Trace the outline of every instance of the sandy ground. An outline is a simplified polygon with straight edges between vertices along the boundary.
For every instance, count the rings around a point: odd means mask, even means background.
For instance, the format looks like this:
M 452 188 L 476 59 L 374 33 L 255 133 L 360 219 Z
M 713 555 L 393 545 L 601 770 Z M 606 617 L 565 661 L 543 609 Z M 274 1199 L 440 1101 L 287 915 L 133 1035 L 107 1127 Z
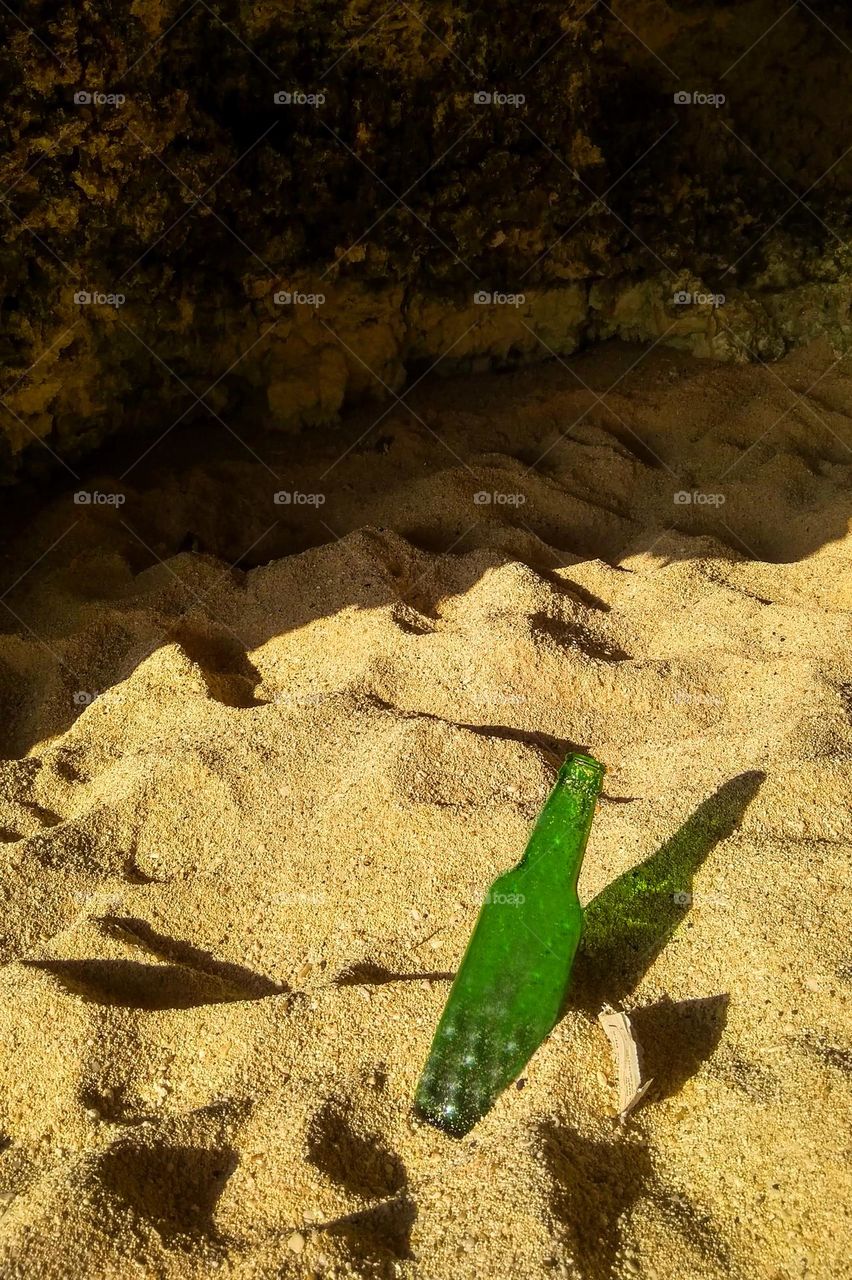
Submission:
M 407 407 L 357 413 L 337 432 L 238 441 L 205 422 L 163 441 L 137 464 L 138 447 L 47 497 L 27 519 L 10 507 L 0 646 L 0 826 L 3 910 L 0 1021 L 0 1272 L 6 1278 L 334 1277 L 748 1277 L 775 1280 L 849 1275 L 852 710 L 849 361 L 815 347 L 769 369 L 720 367 L 616 345 L 547 369 L 419 386 Z M 609 769 L 580 882 L 588 928 L 567 1013 L 519 1080 L 467 1138 L 455 1141 L 412 1118 L 410 1098 L 484 889 L 519 857 L 559 761 L 572 744 L 594 752 Z M 632 1012 L 654 1083 L 643 1107 L 619 1128 L 614 1069 L 596 1014 L 603 1001 Z M 74 490 L 124 495 L 124 505 L 74 505 Z M 273 493 L 323 494 L 324 503 L 275 504 Z

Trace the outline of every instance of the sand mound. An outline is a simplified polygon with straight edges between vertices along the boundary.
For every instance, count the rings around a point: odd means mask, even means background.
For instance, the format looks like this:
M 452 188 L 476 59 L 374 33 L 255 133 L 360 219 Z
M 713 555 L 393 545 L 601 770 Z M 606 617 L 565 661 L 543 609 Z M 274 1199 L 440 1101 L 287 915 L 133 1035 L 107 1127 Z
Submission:
M 209 450 L 203 470 L 191 460 L 96 482 L 129 494 L 121 510 L 74 509 L 68 495 L 50 500 L 10 556 L 9 633 L 0 639 L 4 997 L 0 1005 L 0 1258 L 8 1277 L 530 1276 L 786 1277 L 842 1275 L 852 1040 L 849 1022 L 850 689 L 847 382 L 837 369 L 775 427 L 773 422 L 830 362 L 815 352 L 774 369 L 711 370 L 656 356 L 606 406 L 594 400 L 636 351 L 575 362 L 592 394 L 559 369 L 428 389 L 413 420 L 400 408 L 328 474 L 338 439 L 265 448 L 273 479 L 251 459 Z M 580 887 L 589 922 L 569 1010 L 525 1074 L 467 1139 L 454 1141 L 411 1118 L 410 1097 L 484 888 L 518 858 L 561 756 L 574 745 L 592 750 L 609 768 Z M 644 1107 L 620 1130 L 610 1050 L 594 1018 L 603 1000 L 630 1010 L 655 1082 Z M 272 505 L 271 490 L 317 492 L 328 500 L 311 511 Z M 679 491 L 725 493 L 725 504 L 674 503 Z

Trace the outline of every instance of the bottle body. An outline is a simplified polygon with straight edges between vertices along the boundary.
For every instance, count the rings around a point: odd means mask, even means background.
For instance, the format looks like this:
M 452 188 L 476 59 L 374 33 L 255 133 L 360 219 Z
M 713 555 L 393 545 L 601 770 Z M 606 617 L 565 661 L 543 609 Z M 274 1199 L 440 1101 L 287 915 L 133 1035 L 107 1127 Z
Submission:
M 489 890 L 444 1009 L 416 1095 L 416 1106 L 423 1116 L 448 1132 L 466 1133 L 522 1069 L 559 1017 L 582 929 L 582 912 L 577 894 L 577 881 L 604 768 L 589 756 L 569 756 L 540 815 L 520 864 L 496 879 Z

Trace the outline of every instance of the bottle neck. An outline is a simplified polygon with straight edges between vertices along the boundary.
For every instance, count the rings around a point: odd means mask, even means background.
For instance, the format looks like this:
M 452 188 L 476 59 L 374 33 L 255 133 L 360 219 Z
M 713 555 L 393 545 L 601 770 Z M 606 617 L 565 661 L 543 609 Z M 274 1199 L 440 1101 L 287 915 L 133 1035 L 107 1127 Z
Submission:
M 568 758 L 560 770 L 554 787 L 539 817 L 520 865 L 542 885 L 575 891 L 604 773 L 603 766 L 589 756 L 573 755 Z

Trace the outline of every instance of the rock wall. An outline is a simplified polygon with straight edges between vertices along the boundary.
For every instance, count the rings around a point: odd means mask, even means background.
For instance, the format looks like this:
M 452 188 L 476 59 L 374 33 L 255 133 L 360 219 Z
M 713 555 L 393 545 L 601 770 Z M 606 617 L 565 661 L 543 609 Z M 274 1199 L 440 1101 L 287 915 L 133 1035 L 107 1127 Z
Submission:
M 775 358 L 797 343 L 822 335 L 844 351 L 852 334 L 848 198 L 852 163 L 844 151 L 852 21 L 844 4 L 705 3 L 695 0 L 573 0 L 560 4 L 356 2 L 300 5 L 197 0 L 33 0 L 3 14 L 4 159 L 2 163 L 3 293 L 0 477 L 57 469 L 118 431 L 153 440 L 203 414 L 217 431 L 248 421 L 282 429 L 321 425 L 358 400 L 386 401 L 421 372 L 475 370 L 564 355 L 589 342 L 613 336 L 664 342 L 725 359 Z

